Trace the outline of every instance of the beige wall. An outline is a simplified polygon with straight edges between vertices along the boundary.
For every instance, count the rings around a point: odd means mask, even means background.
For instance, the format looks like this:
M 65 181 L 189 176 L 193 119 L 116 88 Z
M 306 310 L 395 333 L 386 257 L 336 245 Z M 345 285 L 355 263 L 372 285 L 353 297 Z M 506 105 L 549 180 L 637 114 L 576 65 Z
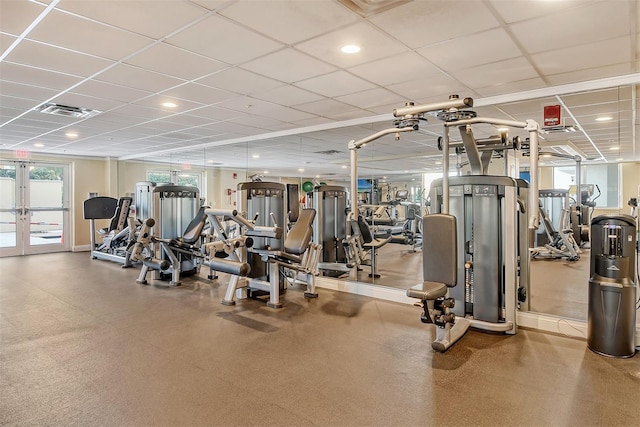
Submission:
M 73 247 L 89 245 L 90 241 L 90 230 L 89 221 L 83 219 L 83 201 L 87 199 L 89 192 L 96 192 L 100 195 L 110 196 L 115 197 L 107 192 L 106 165 L 105 160 L 94 160 L 74 159 L 70 161 L 72 165 L 71 172 L 71 186 L 72 190 L 71 209 L 71 215 L 73 238 Z M 97 227 L 106 226 L 107 221 L 97 221 Z
M 622 187 L 621 208 L 623 213 L 629 213 L 629 207 L 627 204 L 630 198 L 634 197 L 637 198 L 640 196 L 640 162 L 633 162 L 631 163 L 623 163 L 621 166 L 621 177 Z

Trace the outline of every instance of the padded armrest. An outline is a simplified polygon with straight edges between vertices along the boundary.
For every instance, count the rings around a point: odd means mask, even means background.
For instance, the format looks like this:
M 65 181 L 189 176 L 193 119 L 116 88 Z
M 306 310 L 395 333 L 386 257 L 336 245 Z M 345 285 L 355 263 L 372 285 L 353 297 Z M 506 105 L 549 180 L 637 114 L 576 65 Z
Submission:
M 422 283 L 414 286 L 407 290 L 407 296 L 410 297 L 419 299 L 423 301 L 430 300 L 434 300 L 445 295 L 447 291 L 447 286 L 443 283 L 437 282 L 425 281 Z

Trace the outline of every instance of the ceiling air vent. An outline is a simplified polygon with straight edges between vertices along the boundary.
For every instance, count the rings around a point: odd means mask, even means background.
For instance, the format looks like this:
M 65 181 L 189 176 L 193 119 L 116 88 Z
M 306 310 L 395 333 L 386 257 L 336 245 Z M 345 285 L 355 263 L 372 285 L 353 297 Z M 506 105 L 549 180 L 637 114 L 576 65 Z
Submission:
M 556 125 L 558 126 L 554 126 L 544 127 L 541 129 L 543 132 L 550 133 L 573 132 L 578 131 L 574 125 Z
M 341 152 L 337 150 L 325 150 L 327 151 L 323 151 L 315 152 L 315 154 L 326 155 L 333 155 L 340 154 Z
M 45 103 L 35 108 L 35 110 L 43 113 L 55 115 L 76 118 L 81 119 L 90 118 L 102 112 L 101 111 L 84 108 L 68 106 L 54 103 Z
M 355 12 L 366 18 L 399 6 L 400 6 L 413 0 L 338 0 L 343 4 Z

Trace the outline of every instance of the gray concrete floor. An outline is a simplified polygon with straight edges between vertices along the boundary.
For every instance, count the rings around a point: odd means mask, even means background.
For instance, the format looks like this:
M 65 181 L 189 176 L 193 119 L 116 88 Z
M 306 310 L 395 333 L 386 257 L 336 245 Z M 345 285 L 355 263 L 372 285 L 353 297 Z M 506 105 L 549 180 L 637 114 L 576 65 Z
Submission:
M 135 284 L 137 269 L 125 269 L 106 261 L 90 261 L 86 252 L 0 258 L 0 425 L 148 426 L 248 425 L 521 426 L 569 425 L 582 426 L 634 426 L 640 424 L 640 356 L 630 359 L 611 359 L 589 352 L 584 341 L 524 330 L 512 337 L 471 331 L 445 354 L 432 352 L 433 326 L 420 323 L 420 308 L 319 289 L 319 299 L 305 300 L 298 289 L 290 289 L 284 297 L 287 306 L 281 310 L 268 309 L 261 301 L 243 300 L 231 308 L 220 304 L 225 288 L 224 283 L 194 280 L 178 288 Z

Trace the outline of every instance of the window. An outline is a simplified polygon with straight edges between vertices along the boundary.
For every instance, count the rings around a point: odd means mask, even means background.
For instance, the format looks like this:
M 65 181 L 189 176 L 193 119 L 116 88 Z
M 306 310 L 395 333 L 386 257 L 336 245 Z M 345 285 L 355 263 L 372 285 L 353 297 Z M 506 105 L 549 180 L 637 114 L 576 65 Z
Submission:
M 147 171 L 147 180 L 159 184 L 173 184 L 183 186 L 193 186 L 201 189 L 201 174 L 199 173 L 180 171 Z
M 582 167 L 581 180 L 583 189 L 593 187 L 593 193 L 589 199 L 594 200 L 597 196 L 596 206 L 603 208 L 613 208 L 617 209 L 619 206 L 619 173 L 617 164 L 602 164 L 598 165 L 587 165 Z M 575 176 L 576 168 L 572 166 L 553 167 L 553 187 L 559 189 L 571 189 L 572 196 L 575 201 Z M 599 192 L 602 194 L 598 197 Z

